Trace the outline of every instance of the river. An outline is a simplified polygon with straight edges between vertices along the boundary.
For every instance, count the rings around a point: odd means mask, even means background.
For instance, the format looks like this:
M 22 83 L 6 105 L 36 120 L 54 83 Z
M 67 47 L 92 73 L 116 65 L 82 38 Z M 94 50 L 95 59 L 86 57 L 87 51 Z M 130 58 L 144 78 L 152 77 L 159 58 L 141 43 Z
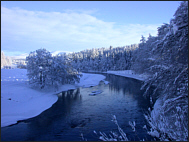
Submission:
M 82 141 L 81 132 L 88 141 L 99 141 L 99 137 L 100 135 L 96 135 L 93 131 L 95 130 L 98 134 L 99 131 L 107 133 L 105 134 L 110 134 L 110 131 L 114 131 L 118 133 L 117 127 L 111 120 L 112 115 L 116 115 L 119 125 L 127 135 L 128 139 L 131 141 L 147 140 L 150 141 L 154 139 L 147 134 L 143 126 L 148 124 L 147 123 L 143 115 L 150 105 L 149 100 L 143 97 L 143 93 L 140 89 L 142 82 L 134 79 L 122 77 L 114 75 L 106 74 L 102 74 L 106 76 L 105 80 L 109 81 L 109 84 L 105 84 L 102 81 L 96 86 L 88 88 L 79 88 L 75 90 L 71 90 L 64 92 L 58 94 L 58 101 L 50 108 L 46 110 L 39 115 L 35 117 L 25 120 L 21 121 L 16 124 L 9 126 L 1 128 L 1 140 L 4 141 Z M 133 132 L 131 126 L 129 125 L 129 121 L 135 121 L 136 125 L 136 132 Z M 102 90 L 103 92 L 94 96 L 88 95 L 93 91 L 97 90 Z

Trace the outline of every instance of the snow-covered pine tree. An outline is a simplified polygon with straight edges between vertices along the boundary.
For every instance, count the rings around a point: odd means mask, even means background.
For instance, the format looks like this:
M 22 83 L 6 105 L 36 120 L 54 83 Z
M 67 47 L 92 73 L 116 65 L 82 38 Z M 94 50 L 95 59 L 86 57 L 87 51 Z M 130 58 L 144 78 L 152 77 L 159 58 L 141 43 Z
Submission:
M 141 40 L 140 40 L 143 45 L 146 41 L 145 37 L 142 35 L 141 38 Z
M 154 109 L 151 113 L 150 123 L 153 124 L 153 129 L 155 128 L 160 134 L 160 140 L 167 140 L 165 139 L 184 141 L 188 140 L 188 2 L 184 0 L 180 5 L 174 15 L 174 19 L 171 19 L 170 24 L 165 24 L 158 28 L 158 33 L 157 40 L 152 42 L 151 47 L 152 51 L 151 58 L 155 58 L 155 59 L 149 68 L 153 75 L 149 80 L 146 80 L 144 86 L 141 88 L 146 87 L 146 93 L 151 85 L 155 85 L 157 87 L 151 95 L 153 96 L 155 94 L 156 90 L 160 90 L 160 95 L 155 104 Z
M 149 46 L 148 48 L 149 43 L 148 40 L 146 41 L 144 36 L 142 34 L 140 42 L 139 47 L 137 50 L 133 51 L 132 61 L 132 65 L 131 69 L 134 70 L 135 70 L 136 73 L 143 73 L 145 72 L 148 65 L 148 61 L 150 50 Z

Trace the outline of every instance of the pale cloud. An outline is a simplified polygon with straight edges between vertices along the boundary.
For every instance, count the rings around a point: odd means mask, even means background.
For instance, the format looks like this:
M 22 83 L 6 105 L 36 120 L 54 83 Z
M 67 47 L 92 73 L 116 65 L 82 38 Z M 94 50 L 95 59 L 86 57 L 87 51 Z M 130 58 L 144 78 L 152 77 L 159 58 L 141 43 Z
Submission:
M 62 9 L 63 13 L 68 13 L 68 14 L 72 13 L 85 14 L 89 15 L 98 14 L 99 10 L 98 12 L 98 9 L 85 10 L 81 9 L 75 9 L 73 10 L 69 9 L 65 9 L 67 10 L 63 10 Z
M 108 47 L 111 45 L 115 47 L 119 46 L 123 46 L 140 42 L 141 35 L 148 36 L 149 32 L 152 35 L 156 36 L 157 32 L 157 28 L 161 24 L 153 25 L 145 25 L 135 24 L 119 25 L 115 22 L 105 22 L 91 15 L 92 11 L 82 12 L 75 11 L 69 10 L 62 12 L 51 12 L 33 11 L 29 11 L 18 8 L 9 9 L 5 7 L 1 7 L 1 34 L 2 50 L 19 51 L 28 52 L 33 51 L 40 48 L 45 48 L 50 51 L 54 50 L 77 51 L 93 48 Z

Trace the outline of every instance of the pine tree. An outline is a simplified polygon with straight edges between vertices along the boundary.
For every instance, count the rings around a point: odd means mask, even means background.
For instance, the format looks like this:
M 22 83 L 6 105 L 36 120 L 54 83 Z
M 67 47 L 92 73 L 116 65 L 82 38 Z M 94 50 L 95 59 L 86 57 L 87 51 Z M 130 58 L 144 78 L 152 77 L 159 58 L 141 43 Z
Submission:
M 180 5 L 174 15 L 174 18 L 170 20 L 170 24 L 164 24 L 158 28 L 158 36 L 154 39 L 155 41 L 148 39 L 150 41 L 146 41 L 146 45 L 151 53 L 149 57 L 155 59 L 151 65 L 145 69 L 151 71 L 152 75 L 148 80 L 147 79 L 142 87 L 146 89 L 145 96 L 151 85 L 157 86 L 153 93 L 149 94 L 153 97 L 158 89 L 160 93 L 158 100 L 160 107 L 156 108 L 152 111 L 151 115 L 152 117 L 151 121 L 154 125 L 156 129 L 161 135 L 161 140 L 168 138 L 172 140 L 182 140 L 184 141 L 188 139 L 188 2 L 184 1 Z M 147 54 L 143 54 L 144 57 Z

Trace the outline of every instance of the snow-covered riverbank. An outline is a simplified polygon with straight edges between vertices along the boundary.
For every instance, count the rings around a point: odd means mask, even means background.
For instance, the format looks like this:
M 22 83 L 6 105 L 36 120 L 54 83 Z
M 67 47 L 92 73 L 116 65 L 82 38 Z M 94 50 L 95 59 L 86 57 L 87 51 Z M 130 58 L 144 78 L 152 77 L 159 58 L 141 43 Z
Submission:
M 136 74 L 134 71 L 130 70 L 125 70 L 121 71 L 108 71 L 103 73 L 105 73 L 117 75 L 126 77 L 131 78 L 132 78 L 143 81 L 147 78 L 148 78 L 148 75 L 144 74 Z
M 56 94 L 62 91 L 66 91 L 70 89 L 75 89 L 78 87 L 87 87 L 94 86 L 98 85 L 100 81 L 105 79 L 105 76 L 97 74 L 93 74 L 83 73 L 83 75 L 81 78 L 80 83 L 78 83 L 74 85 L 67 84 L 60 87 L 56 92 L 53 90 L 35 90 L 31 88 L 28 84 L 28 80 L 26 75 L 28 70 L 24 69 L 1 69 L 1 127 L 2 127 L 17 123 L 18 120 L 22 120 L 30 118 L 38 115 L 45 110 L 49 108 L 56 102 L 58 98 Z

